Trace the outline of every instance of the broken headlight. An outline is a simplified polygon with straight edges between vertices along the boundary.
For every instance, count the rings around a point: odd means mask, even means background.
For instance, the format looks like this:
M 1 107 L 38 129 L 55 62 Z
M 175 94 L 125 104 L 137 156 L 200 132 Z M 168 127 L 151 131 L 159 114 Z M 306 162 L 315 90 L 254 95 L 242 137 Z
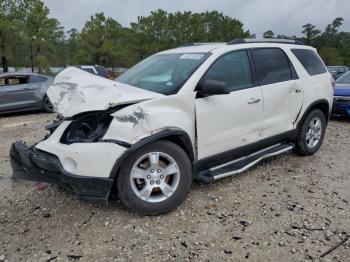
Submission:
M 62 135 L 60 142 L 66 144 L 90 142 L 96 142 L 102 139 L 106 132 L 113 118 L 109 113 L 92 113 L 87 115 L 83 115 L 73 120 Z

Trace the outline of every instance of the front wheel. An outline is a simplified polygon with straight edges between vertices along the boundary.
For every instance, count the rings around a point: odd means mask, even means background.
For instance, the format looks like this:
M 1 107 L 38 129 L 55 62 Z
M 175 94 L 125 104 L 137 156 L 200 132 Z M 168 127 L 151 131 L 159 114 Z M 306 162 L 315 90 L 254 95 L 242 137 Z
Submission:
M 168 212 L 182 203 L 190 190 L 192 182 L 192 172 L 190 160 L 184 150 L 177 145 L 168 141 L 158 141 L 153 143 L 146 145 L 133 153 L 122 165 L 117 180 L 117 187 L 119 196 L 122 202 L 128 207 L 140 213 L 147 215 L 155 215 Z
M 48 97 L 48 96 L 45 95 L 44 99 L 43 100 L 43 108 L 45 112 L 49 113 L 53 113 L 54 111 L 53 106 L 51 102 Z
M 297 146 L 296 150 L 298 154 L 304 156 L 311 155 L 317 152 L 322 144 L 325 134 L 326 129 L 326 125 L 327 125 L 325 116 L 323 112 L 318 109 L 314 109 L 308 114 L 301 127 L 300 130 L 297 141 Z

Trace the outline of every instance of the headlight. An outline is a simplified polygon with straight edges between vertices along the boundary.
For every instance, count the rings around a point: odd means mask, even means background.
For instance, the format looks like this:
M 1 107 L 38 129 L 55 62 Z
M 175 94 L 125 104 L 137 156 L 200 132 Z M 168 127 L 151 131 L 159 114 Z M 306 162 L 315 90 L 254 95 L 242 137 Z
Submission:
M 71 124 L 67 128 L 63 134 L 61 138 L 60 142 L 66 144 L 78 143 L 87 142 L 96 142 L 102 139 L 106 132 L 113 118 L 109 113 L 92 113 L 87 115 L 83 115 L 73 120 Z

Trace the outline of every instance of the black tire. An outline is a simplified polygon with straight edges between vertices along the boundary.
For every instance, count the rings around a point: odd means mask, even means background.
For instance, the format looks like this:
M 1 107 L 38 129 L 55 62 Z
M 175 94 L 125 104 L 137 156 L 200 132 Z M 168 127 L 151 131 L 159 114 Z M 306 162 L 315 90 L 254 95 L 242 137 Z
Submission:
M 53 113 L 54 111 L 52 104 L 47 96 L 45 95 L 43 99 L 43 108 L 45 112 L 49 113 Z
M 123 204 L 135 211 L 144 215 L 156 215 L 168 212 L 180 205 L 185 199 L 190 190 L 192 182 L 192 168 L 190 160 L 185 151 L 177 145 L 171 142 L 162 140 L 148 144 L 136 151 L 129 157 L 125 160 L 120 169 L 117 179 L 117 188 L 119 197 Z M 160 152 L 168 155 L 174 159 L 179 169 L 179 180 L 177 187 L 172 194 L 166 199 L 159 202 L 151 203 L 153 202 L 146 201 L 137 196 L 132 187 L 131 176 L 131 171 L 135 163 L 146 154 L 147 154 L 152 152 Z
M 303 156 L 307 156 L 312 155 L 318 151 L 321 146 L 324 139 L 327 123 L 326 118 L 324 114 L 321 110 L 317 109 L 313 109 L 315 110 L 310 111 L 301 126 L 296 143 L 296 151 L 299 155 Z M 311 121 L 315 121 L 315 119 L 319 119 L 321 123 L 321 134 L 319 139 L 317 143 L 313 146 L 309 146 L 308 139 L 306 137 L 309 130 L 309 126 L 311 122 Z

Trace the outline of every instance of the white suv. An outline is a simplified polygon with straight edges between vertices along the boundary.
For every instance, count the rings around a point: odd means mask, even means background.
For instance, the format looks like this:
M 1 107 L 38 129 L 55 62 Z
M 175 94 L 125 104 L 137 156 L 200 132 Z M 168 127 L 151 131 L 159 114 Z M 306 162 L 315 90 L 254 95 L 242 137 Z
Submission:
M 118 195 L 125 205 L 141 213 L 151 215 L 167 212 L 179 205 L 186 197 L 194 179 L 209 182 L 242 172 L 267 157 L 294 150 L 301 155 L 313 155 L 321 146 L 325 133 L 332 103 L 333 92 L 331 76 L 314 48 L 306 46 L 297 41 L 283 40 L 247 40 L 239 39 L 228 43 L 194 44 L 158 53 L 142 61 L 114 81 L 98 77 L 73 67 L 60 72 L 47 93 L 60 119 L 47 127 L 51 131 L 45 139 L 30 147 L 21 142 L 15 142 L 11 149 L 11 161 L 15 178 L 56 183 L 69 187 L 82 198 L 97 202 L 106 202 L 113 193 Z

